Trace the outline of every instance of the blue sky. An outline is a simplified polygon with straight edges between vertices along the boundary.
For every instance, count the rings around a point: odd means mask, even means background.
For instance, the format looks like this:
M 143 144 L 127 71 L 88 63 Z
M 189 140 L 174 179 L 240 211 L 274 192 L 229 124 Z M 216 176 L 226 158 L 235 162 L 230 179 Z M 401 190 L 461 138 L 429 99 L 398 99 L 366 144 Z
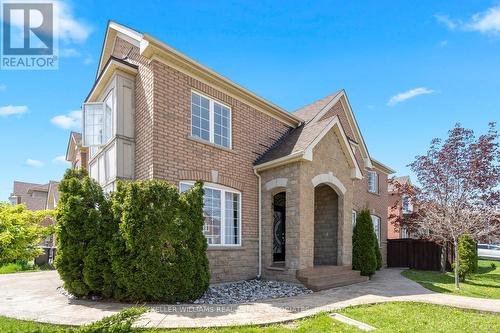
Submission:
M 6 200 L 12 189 L 13 179 L 40 183 L 60 179 L 67 166 L 60 160 L 65 153 L 70 130 L 78 130 L 78 111 L 93 82 L 107 20 L 111 19 L 140 31 L 149 33 L 261 96 L 291 111 L 342 88 L 346 90 L 371 155 L 396 170 L 400 176 L 410 172 L 406 166 L 417 155 L 425 152 L 432 137 L 442 137 L 457 122 L 478 132 L 486 131 L 488 121 L 500 121 L 500 2 L 496 1 L 327 1 L 268 1 L 123 1 L 114 5 L 109 1 L 63 2 L 59 16 L 65 28 L 60 31 L 60 63 L 57 71 L 0 71 L 0 139 L 2 150 L 0 161 L 0 200 Z

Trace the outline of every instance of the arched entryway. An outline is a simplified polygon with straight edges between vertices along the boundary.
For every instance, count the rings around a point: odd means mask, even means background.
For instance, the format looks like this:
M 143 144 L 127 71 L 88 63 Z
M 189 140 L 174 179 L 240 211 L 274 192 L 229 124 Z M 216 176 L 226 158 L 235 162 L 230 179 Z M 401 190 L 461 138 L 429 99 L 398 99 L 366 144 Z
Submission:
M 338 265 L 338 245 L 339 207 L 339 196 L 333 188 L 325 184 L 320 184 L 314 188 L 314 265 Z
M 277 263 L 285 261 L 286 247 L 286 192 L 280 192 L 273 196 L 273 262 Z

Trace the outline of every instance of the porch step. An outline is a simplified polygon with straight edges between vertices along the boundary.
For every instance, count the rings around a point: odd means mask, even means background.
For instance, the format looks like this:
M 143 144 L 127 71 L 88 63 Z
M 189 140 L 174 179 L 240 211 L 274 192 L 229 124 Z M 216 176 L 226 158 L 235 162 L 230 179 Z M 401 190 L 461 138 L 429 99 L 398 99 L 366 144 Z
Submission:
M 352 270 L 351 266 L 317 266 L 312 268 L 309 268 L 297 271 L 297 279 L 302 282 L 305 286 L 314 291 L 316 291 L 339 287 L 368 281 L 368 277 L 360 275 L 360 272 Z

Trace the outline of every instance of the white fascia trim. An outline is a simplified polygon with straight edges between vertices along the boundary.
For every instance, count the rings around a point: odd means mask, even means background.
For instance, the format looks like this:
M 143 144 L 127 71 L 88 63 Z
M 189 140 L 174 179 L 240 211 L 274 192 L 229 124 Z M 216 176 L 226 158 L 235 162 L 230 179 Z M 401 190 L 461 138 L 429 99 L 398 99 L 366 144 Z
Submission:
M 300 151 L 293 154 L 282 157 L 271 161 L 254 166 L 254 169 L 258 171 L 262 171 L 270 168 L 282 165 L 293 162 L 299 160 L 304 159 L 304 151 Z
M 305 150 L 304 153 L 304 158 L 308 160 L 312 161 L 313 153 L 314 148 L 332 128 L 336 127 L 336 133 L 341 137 L 344 144 L 343 150 L 350 158 L 352 167 L 351 172 L 351 178 L 358 179 L 362 179 L 362 174 L 356 159 L 353 153 L 347 137 L 342 129 L 338 116 L 335 116 L 330 122 Z
M 135 75 L 138 71 L 137 69 L 126 65 L 122 63 L 115 60 L 111 60 L 108 64 L 103 70 L 103 72 L 100 76 L 98 82 L 94 86 L 85 103 L 93 101 L 96 97 L 96 92 L 100 93 L 103 88 L 104 90 L 103 84 L 105 85 L 113 75 L 116 70 L 121 70 L 129 74 Z
M 338 93 L 334 99 L 333 99 L 325 106 L 323 108 L 311 121 L 311 123 L 314 123 L 320 120 L 323 116 L 325 114 L 338 102 L 343 95 L 343 91 L 342 91 Z
M 359 128 L 357 124 L 357 122 L 353 112 L 349 101 L 347 95 L 344 90 L 343 90 L 341 94 L 345 99 L 349 117 L 353 120 L 351 121 L 350 122 L 348 118 L 349 123 L 354 122 L 351 125 L 361 144 L 361 151 L 365 153 L 364 159 L 364 163 L 366 168 L 373 168 L 368 150 L 366 144 Z
M 104 66 L 104 60 L 110 55 L 113 48 L 114 48 L 116 37 L 118 36 L 123 39 L 135 46 L 139 46 L 142 39 L 142 34 L 134 30 L 122 25 L 112 21 L 110 21 L 107 27 L 104 42 L 101 53 L 98 65 L 98 70 L 95 77 L 98 77 L 102 70 L 102 66 Z
M 361 151 L 364 152 L 364 162 L 366 168 L 373 168 L 367 148 L 356 121 L 351 107 L 344 89 L 342 90 L 311 120 L 311 124 L 312 123 L 319 121 L 336 103 L 340 101 L 343 96 L 345 98 L 348 114 L 348 120 L 349 124 L 355 133 L 358 138 L 360 142 L 362 147 Z
M 117 31 L 119 37 L 120 37 L 134 45 L 138 47 L 143 37 L 144 36 L 140 33 L 134 30 L 122 25 L 112 21 L 109 24 L 109 29 L 113 29 Z

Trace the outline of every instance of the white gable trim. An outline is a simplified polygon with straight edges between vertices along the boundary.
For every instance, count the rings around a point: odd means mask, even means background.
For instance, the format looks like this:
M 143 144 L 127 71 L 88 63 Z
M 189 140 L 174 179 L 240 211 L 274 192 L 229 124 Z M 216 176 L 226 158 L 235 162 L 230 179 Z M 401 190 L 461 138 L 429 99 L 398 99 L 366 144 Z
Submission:
M 353 112 L 344 89 L 342 90 L 311 120 L 311 124 L 317 122 L 333 107 L 340 101 L 342 104 L 343 108 L 347 111 L 346 114 L 349 125 L 355 134 L 356 138 L 361 146 L 361 151 L 364 162 L 366 168 L 373 168 L 368 150 L 365 143 L 362 135 L 358 126 Z M 342 97 L 344 98 L 342 101 Z
M 341 146 L 345 154 L 348 158 L 348 162 L 351 167 L 351 178 L 356 179 L 362 179 L 362 174 L 356 159 L 354 155 L 351 147 L 340 122 L 338 116 L 335 116 L 322 131 L 304 151 L 304 159 L 312 161 L 313 159 L 313 151 L 314 147 L 318 144 L 329 131 L 333 129 L 335 133 L 340 140 Z

